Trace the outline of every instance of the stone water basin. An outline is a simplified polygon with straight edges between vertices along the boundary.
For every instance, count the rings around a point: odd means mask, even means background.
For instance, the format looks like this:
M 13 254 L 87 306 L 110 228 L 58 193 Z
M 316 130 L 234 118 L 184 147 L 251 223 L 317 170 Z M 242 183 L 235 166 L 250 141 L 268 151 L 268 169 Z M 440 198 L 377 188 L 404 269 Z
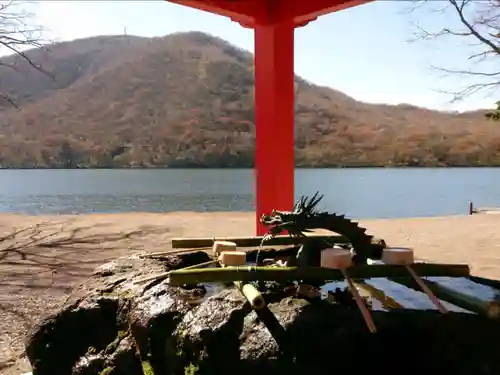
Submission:
M 440 288 L 457 296 L 459 303 L 453 303 L 443 298 L 440 299 L 441 304 L 450 312 L 472 313 L 477 313 L 477 306 L 482 306 L 493 305 L 490 309 L 492 313 L 496 318 L 499 314 L 497 306 L 500 300 L 500 291 L 492 287 L 475 282 L 467 278 L 437 277 L 423 277 L 422 279 L 429 281 L 433 283 Z M 362 296 L 369 300 L 372 310 L 379 311 L 387 311 L 390 309 L 382 298 L 388 297 L 405 309 L 426 310 L 437 310 L 437 308 L 431 300 L 425 293 L 406 286 L 385 278 L 371 278 L 363 281 L 363 283 L 356 283 L 357 289 Z M 321 289 L 323 293 L 337 288 L 344 289 L 348 286 L 346 281 L 339 281 L 325 284 Z M 372 292 L 374 288 L 378 293 L 379 298 L 374 297 Z
M 364 280 L 362 283 L 355 283 L 361 296 L 369 301 L 371 309 L 375 311 L 388 311 L 390 308 L 374 296 L 369 292 L 375 290 L 379 296 L 383 296 L 388 297 L 405 309 L 426 310 L 439 310 L 427 295 L 422 291 L 417 290 L 385 278 L 372 278 Z M 463 296 L 467 299 L 473 300 L 473 303 L 497 303 L 500 299 L 500 291 L 492 287 L 475 282 L 467 278 L 443 277 L 422 277 L 422 279 L 430 281 L 438 286 L 446 289 Z M 347 289 L 347 281 L 336 281 L 327 283 L 320 288 L 322 298 L 326 300 L 328 291 L 333 291 L 338 288 L 342 290 Z M 442 299 L 440 299 L 440 303 L 450 312 L 456 312 L 473 314 L 475 312 Z M 255 266 L 256 262 L 248 262 L 248 266 Z M 372 264 L 381 264 L 381 261 L 376 261 Z M 369 288 L 363 288 L 363 284 Z
M 373 278 L 363 281 L 369 286 L 371 286 L 380 291 L 386 296 L 390 298 L 403 307 L 407 309 L 428 310 L 437 310 L 437 308 L 425 293 L 412 289 L 393 281 L 383 278 Z M 384 303 L 369 295 L 362 287 L 358 287 L 360 294 L 366 297 L 371 301 L 373 310 L 388 311 L 388 307 L 384 307 Z M 471 313 L 471 312 L 460 307 L 452 304 L 446 301 L 441 301 L 442 305 L 450 311 Z M 337 284 L 341 284 L 346 285 L 346 282 L 334 283 Z M 331 286 L 327 284 L 329 288 Z
M 374 300 L 372 314 L 377 327 L 377 334 L 370 334 L 358 311 L 333 304 L 313 301 L 296 295 L 275 299 L 265 295 L 269 313 L 265 314 L 251 309 L 242 294 L 229 284 L 190 285 L 183 288 L 171 286 L 164 280 L 143 284 L 134 282 L 144 277 L 205 262 L 208 255 L 200 253 L 181 256 L 171 256 L 159 259 L 142 256 L 119 259 L 97 270 L 86 283 L 75 291 L 75 296 L 59 311 L 48 316 L 29 332 L 26 342 L 26 352 L 34 368 L 33 375 L 148 375 L 152 373 L 167 375 L 198 374 L 281 374 L 296 375 L 311 372 L 318 374 L 363 372 L 369 363 L 370 373 L 383 375 L 446 373 L 457 375 L 498 375 L 500 371 L 499 343 L 500 327 L 495 320 L 469 313 L 440 314 L 423 294 L 384 279 L 369 279 L 367 283 L 381 290 L 406 308 L 387 311 Z M 434 280 L 485 298 L 495 298 L 495 291 L 488 287 L 478 287 L 471 281 Z M 346 287 L 346 282 L 324 284 L 322 291 Z

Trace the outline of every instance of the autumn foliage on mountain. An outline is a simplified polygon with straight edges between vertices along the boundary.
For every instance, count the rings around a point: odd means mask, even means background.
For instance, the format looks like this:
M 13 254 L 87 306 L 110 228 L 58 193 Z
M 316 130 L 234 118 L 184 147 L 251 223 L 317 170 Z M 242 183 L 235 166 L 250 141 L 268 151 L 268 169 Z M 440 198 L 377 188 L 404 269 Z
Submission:
M 253 165 L 254 150 L 253 59 L 251 54 L 235 47 L 220 39 L 198 32 L 174 34 L 160 38 L 143 38 L 131 36 L 102 36 L 51 45 L 49 53 L 42 50 L 30 50 L 27 56 L 55 75 L 54 81 L 12 55 L 1 60 L 16 64 L 16 71 L 0 66 L 0 88 L 15 100 L 20 110 L 0 101 L 0 165 L 4 168 L 45 168 L 184 167 L 248 167 Z M 298 166 L 328 167 L 337 166 L 460 166 L 500 165 L 500 124 L 486 119 L 482 111 L 458 114 L 433 111 L 408 105 L 378 105 L 362 103 L 332 89 L 313 85 L 297 77 L 296 140 L 296 162 Z

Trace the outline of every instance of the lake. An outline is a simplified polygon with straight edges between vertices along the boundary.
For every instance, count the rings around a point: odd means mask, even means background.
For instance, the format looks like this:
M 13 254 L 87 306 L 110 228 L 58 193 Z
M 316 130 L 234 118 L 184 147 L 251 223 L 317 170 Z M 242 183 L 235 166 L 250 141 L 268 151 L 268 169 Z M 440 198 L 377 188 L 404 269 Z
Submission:
M 253 171 L 248 169 L 192 170 L 138 170 L 0 170 L 0 212 L 9 212 L 33 214 L 60 214 L 110 212 L 167 212 L 183 210 L 196 211 L 252 211 L 254 206 Z M 318 190 L 325 195 L 321 208 L 334 212 L 343 213 L 356 218 L 387 218 L 467 214 L 469 200 L 477 206 L 500 206 L 500 169 L 490 168 L 439 168 L 435 169 L 417 168 L 393 169 L 371 168 L 367 169 L 300 169 L 296 171 L 296 195 L 312 195 Z

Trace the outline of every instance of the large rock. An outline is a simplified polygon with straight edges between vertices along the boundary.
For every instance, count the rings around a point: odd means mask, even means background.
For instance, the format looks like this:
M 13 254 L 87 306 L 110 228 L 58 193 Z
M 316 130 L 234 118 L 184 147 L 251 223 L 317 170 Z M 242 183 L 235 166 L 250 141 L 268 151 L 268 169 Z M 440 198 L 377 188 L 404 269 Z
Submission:
M 120 259 L 99 268 L 87 282 L 76 289 L 66 306 L 57 314 L 46 318 L 30 331 L 26 344 L 27 355 L 33 366 L 33 375 L 93 375 L 246 374 L 324 374 L 348 372 L 368 372 L 372 374 L 419 374 L 442 373 L 485 375 L 500 373 L 500 323 L 476 315 L 458 313 L 440 314 L 435 311 L 406 310 L 387 312 L 372 312 L 379 333 L 369 333 L 358 310 L 351 307 L 281 295 L 267 295 L 268 308 L 255 313 L 238 291 L 231 287 L 201 285 L 182 288 L 170 286 L 165 281 L 137 284 L 133 281 L 153 273 L 200 263 L 209 259 L 204 252 L 158 259 L 141 256 Z

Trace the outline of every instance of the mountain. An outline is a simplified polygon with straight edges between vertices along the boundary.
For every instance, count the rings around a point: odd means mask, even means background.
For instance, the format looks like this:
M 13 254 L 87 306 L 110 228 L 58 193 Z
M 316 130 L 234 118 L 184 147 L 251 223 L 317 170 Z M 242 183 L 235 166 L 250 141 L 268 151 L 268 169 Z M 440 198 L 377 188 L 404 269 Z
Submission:
M 172 34 L 159 38 L 144 38 L 132 36 L 101 36 L 50 45 L 47 50 L 36 49 L 26 52 L 32 61 L 54 74 L 54 80 L 35 70 L 19 57 L 10 56 L 0 59 L 0 89 L 16 101 L 20 110 L 0 101 L 0 165 L 5 168 L 31 167 L 244 167 L 254 165 L 253 55 L 220 39 L 198 32 Z M 482 111 L 459 114 L 434 111 L 409 105 L 379 105 L 363 103 L 330 88 L 315 86 L 296 76 L 298 89 L 296 115 L 296 161 L 299 166 L 372 166 L 500 165 L 500 124 L 486 120 Z M 15 70 L 2 66 L 1 62 L 15 65 Z

